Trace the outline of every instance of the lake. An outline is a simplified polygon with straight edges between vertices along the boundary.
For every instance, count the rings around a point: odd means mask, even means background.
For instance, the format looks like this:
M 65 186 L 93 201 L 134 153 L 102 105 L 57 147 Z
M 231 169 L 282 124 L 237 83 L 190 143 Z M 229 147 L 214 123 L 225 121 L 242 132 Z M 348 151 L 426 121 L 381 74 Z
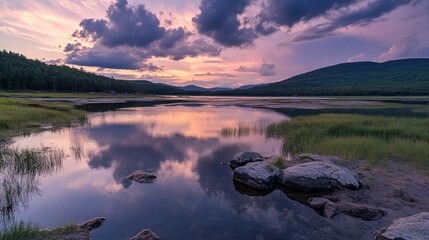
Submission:
M 83 222 L 98 216 L 107 217 L 106 223 L 91 233 L 94 240 L 115 239 L 125 239 L 134 235 L 143 229 L 151 229 L 163 239 L 323 239 L 371 239 L 374 231 L 382 226 L 378 221 L 367 222 L 343 215 L 330 219 L 320 216 L 312 209 L 294 200 L 290 195 L 278 190 L 264 196 L 255 196 L 234 186 L 231 169 L 222 163 L 228 162 L 239 151 L 255 151 L 267 156 L 282 154 L 282 143 L 280 139 L 266 137 L 263 130 L 268 124 L 290 119 L 296 111 L 288 110 L 244 107 L 231 104 L 160 103 L 94 107 L 95 112 L 90 114 L 87 124 L 78 127 L 44 132 L 15 138 L 13 147 L 55 149 L 61 152 L 64 158 L 57 166 L 35 175 L 25 193 L 14 199 L 13 217 L 17 220 L 32 221 L 43 227 L 53 227 L 72 222 Z M 157 174 L 158 178 L 154 184 L 141 184 L 124 179 L 137 169 Z

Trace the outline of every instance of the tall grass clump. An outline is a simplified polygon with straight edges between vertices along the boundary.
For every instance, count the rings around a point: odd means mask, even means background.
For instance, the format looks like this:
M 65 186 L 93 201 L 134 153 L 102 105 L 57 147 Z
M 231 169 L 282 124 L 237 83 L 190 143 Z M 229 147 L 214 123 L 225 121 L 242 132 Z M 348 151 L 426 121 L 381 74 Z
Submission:
M 429 168 L 429 118 L 423 119 L 407 117 L 393 117 L 373 116 L 346 114 L 323 114 L 314 116 L 303 116 L 294 118 L 290 121 L 286 121 L 268 126 L 266 130 L 268 136 L 275 137 L 281 137 L 284 141 L 284 150 L 293 154 L 304 152 L 323 154 L 334 155 L 353 160 L 362 159 L 380 163 L 386 160 L 398 158 L 411 161 L 419 166 L 425 167 Z
M 0 239 L 3 240 L 33 240 L 42 239 L 43 235 L 38 226 L 32 223 L 18 222 L 20 223 L 15 223 L 5 227 L 5 228 L 0 231 Z

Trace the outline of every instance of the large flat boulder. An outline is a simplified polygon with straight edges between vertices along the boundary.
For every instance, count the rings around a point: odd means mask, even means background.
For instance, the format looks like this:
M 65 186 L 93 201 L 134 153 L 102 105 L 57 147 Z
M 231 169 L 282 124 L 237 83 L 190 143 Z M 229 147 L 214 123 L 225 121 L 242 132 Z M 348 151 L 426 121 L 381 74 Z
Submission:
M 303 191 L 329 191 L 341 187 L 356 190 L 360 188 L 361 184 L 357 178 L 357 174 L 347 168 L 341 167 L 327 161 L 315 161 L 294 165 L 283 170 L 283 174 L 280 181 L 280 184 L 285 187 Z
M 263 158 L 259 153 L 255 152 L 241 152 L 237 154 L 236 154 L 230 162 L 230 166 L 233 170 L 234 169 L 238 167 L 246 165 L 248 163 L 252 162 L 263 161 Z
M 429 212 L 424 212 L 408 217 L 400 218 L 394 221 L 392 225 L 377 232 L 375 240 L 429 240 Z
M 260 190 L 270 190 L 274 188 L 281 175 L 281 170 L 278 168 L 266 162 L 253 162 L 247 164 L 244 166 L 239 167 L 234 170 L 233 176 L 233 180 L 240 183 L 255 189 Z

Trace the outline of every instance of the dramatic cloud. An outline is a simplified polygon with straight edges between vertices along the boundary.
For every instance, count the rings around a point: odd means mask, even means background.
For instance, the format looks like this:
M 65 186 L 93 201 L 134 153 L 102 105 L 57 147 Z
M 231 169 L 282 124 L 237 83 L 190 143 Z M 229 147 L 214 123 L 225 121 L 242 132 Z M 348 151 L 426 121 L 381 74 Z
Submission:
M 116 49 L 111 49 L 96 45 L 92 48 L 74 48 L 73 51 L 68 54 L 66 58 L 66 63 L 71 64 L 82 66 L 100 67 L 104 68 L 117 69 L 129 69 L 147 71 L 154 72 L 162 69 L 156 66 L 151 63 L 146 63 L 142 62 L 144 58 L 125 49 L 120 48 Z
M 264 35 L 270 34 L 276 31 L 277 29 L 273 24 L 280 26 L 286 26 L 290 28 L 300 22 L 305 22 L 317 17 L 326 15 L 330 10 L 334 10 L 352 4 L 358 0 L 324 0 L 320 1 L 308 0 L 268 0 L 264 9 L 259 16 L 259 22 L 256 28 L 258 32 Z
M 74 32 L 72 36 L 85 41 L 89 41 L 93 42 L 94 46 L 90 48 L 84 47 L 80 43 L 68 44 L 64 50 L 67 54 L 66 63 L 87 66 L 96 66 L 105 68 L 124 69 L 135 69 L 146 71 L 155 71 L 161 69 L 154 65 L 146 62 L 151 58 L 156 57 L 169 58 L 175 60 L 179 60 L 189 57 L 196 57 L 200 55 L 217 56 L 220 54 L 220 49 L 212 44 L 201 38 L 192 37 L 192 33 L 181 27 L 168 29 L 162 26 L 157 16 L 148 10 L 141 4 L 134 6 L 129 6 L 127 0 L 119 0 L 107 9 L 107 20 L 103 19 L 85 19 L 81 21 L 80 25 L 82 29 Z
M 399 58 L 420 57 L 429 57 L 429 43 L 424 44 L 415 36 L 407 36 L 398 43 L 390 47 L 387 51 L 382 53 L 376 60 L 379 61 L 386 61 Z
M 251 4 L 252 0 L 202 0 L 201 4 L 199 8 L 201 12 L 197 16 L 193 18 L 193 22 L 195 23 L 199 33 L 210 37 L 223 46 L 230 47 L 246 45 L 253 43 L 253 40 L 258 36 L 254 30 L 243 26 L 238 17 L 241 14 L 243 14 L 247 6 Z
M 328 22 L 316 25 L 299 34 L 294 39 L 295 42 L 312 40 L 321 38 L 332 35 L 335 30 L 345 27 L 356 25 L 364 26 L 369 24 L 378 19 L 384 15 L 390 12 L 403 5 L 410 4 L 413 0 L 377 0 L 372 2 L 361 8 L 355 9 L 343 14 L 338 17 L 328 21 Z

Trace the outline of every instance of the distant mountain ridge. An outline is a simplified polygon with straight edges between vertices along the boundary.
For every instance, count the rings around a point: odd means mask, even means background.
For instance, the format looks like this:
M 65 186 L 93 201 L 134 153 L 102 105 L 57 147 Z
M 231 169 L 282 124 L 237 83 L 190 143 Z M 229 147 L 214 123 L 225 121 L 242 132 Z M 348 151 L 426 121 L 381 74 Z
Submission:
M 269 84 L 248 89 L 239 89 L 220 92 L 217 94 L 226 95 L 268 96 L 358 96 L 381 95 L 429 95 L 429 59 L 425 58 L 419 59 L 407 59 L 395 60 L 382 63 L 368 62 L 345 63 L 332 66 L 326 67 L 298 75 L 282 81 Z
M 0 50 L 0 90 L 16 90 L 14 91 L 36 90 L 60 92 L 101 92 L 153 94 L 166 95 L 212 95 L 235 96 L 354 96 L 387 95 L 393 96 L 398 95 L 429 95 L 429 59 L 425 58 L 417 59 L 407 59 L 395 60 L 382 63 L 366 62 L 344 63 L 319 69 L 298 75 L 282 81 L 268 84 L 250 85 L 242 86 L 236 89 L 223 88 L 219 87 L 213 88 L 205 88 L 193 85 L 179 87 L 158 83 L 153 83 L 147 80 L 131 81 L 118 80 L 62 65 L 48 65 L 38 60 L 27 59 L 24 55 Z

